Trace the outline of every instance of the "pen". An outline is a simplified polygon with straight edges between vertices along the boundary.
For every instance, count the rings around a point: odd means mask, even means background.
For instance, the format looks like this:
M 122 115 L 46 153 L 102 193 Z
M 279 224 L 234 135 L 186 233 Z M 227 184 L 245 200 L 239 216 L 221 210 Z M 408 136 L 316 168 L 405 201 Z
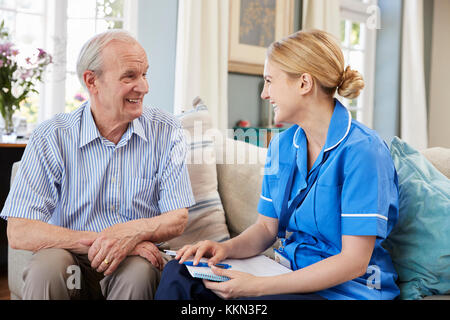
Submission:
M 193 264 L 193 261 L 186 261 L 182 263 L 189 266 L 200 267 L 210 267 L 207 263 L 201 262 L 200 262 L 196 265 Z M 231 268 L 231 265 L 227 264 L 222 264 L 220 263 L 213 266 L 223 269 L 227 269 Z
M 167 255 L 175 257 L 176 255 L 176 251 L 170 250 L 164 250 L 164 251 Z

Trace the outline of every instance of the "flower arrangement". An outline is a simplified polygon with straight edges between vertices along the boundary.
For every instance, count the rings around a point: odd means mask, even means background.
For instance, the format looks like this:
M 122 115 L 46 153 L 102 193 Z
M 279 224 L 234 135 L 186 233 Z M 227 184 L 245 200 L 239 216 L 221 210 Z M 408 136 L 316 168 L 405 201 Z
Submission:
M 19 110 L 21 102 L 26 99 L 30 92 L 39 93 L 34 87 L 37 83 L 42 81 L 43 74 L 46 68 L 52 61 L 52 56 L 42 49 L 37 49 L 36 53 L 31 57 L 27 57 L 20 62 L 19 51 L 11 41 L 9 34 L 4 25 L 4 20 L 0 25 L 0 112 L 3 118 L 5 126 L 4 133 L 7 135 L 12 133 L 14 129 L 12 119 L 14 112 Z

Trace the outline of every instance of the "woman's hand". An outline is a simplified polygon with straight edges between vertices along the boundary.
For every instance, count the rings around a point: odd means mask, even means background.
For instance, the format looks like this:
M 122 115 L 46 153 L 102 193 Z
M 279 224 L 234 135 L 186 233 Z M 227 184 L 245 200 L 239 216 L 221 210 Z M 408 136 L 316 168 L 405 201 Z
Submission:
M 257 277 L 248 273 L 227 269 L 223 269 L 212 266 L 211 269 L 215 275 L 230 277 L 230 280 L 222 282 L 218 282 L 203 280 L 203 282 L 206 288 L 212 290 L 215 294 L 223 299 L 229 299 L 243 297 L 254 297 L 263 295 L 263 289 L 262 287 L 264 279 L 260 277 Z
M 207 261 L 209 265 L 214 265 L 225 259 L 228 255 L 228 250 L 225 244 L 212 241 L 206 240 L 193 245 L 186 245 L 179 250 L 177 252 L 175 259 L 179 260 L 180 265 L 190 257 L 194 256 L 193 262 L 195 265 L 199 263 L 201 258 L 205 256 L 211 258 Z

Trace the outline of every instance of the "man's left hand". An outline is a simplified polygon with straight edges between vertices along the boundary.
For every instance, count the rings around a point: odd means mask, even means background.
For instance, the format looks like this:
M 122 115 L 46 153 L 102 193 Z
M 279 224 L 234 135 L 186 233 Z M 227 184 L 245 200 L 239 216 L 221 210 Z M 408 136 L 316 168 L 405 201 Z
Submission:
M 104 273 L 105 276 L 112 274 L 123 260 L 128 256 L 143 239 L 135 229 L 129 227 L 125 224 L 117 224 L 102 231 L 92 244 L 88 252 L 88 257 L 91 262 L 91 267 L 100 273 Z

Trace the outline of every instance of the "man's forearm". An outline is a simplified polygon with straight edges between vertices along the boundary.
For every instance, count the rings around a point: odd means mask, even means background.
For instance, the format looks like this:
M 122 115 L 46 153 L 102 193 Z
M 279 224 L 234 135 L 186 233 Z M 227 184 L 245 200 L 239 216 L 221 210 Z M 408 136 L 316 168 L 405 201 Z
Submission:
M 141 241 L 150 241 L 156 243 L 167 241 L 182 234 L 187 224 L 188 218 L 188 210 L 184 208 L 164 213 L 156 217 L 137 220 L 134 220 L 127 223 L 134 228 L 140 237 Z
M 98 235 L 94 232 L 82 231 L 76 231 L 61 227 L 48 224 L 42 221 L 9 217 L 7 231 L 9 245 L 14 249 L 28 250 L 35 252 L 47 248 L 57 248 L 66 249 L 78 253 L 87 253 L 88 247 L 79 243 L 79 239 L 94 239 Z

